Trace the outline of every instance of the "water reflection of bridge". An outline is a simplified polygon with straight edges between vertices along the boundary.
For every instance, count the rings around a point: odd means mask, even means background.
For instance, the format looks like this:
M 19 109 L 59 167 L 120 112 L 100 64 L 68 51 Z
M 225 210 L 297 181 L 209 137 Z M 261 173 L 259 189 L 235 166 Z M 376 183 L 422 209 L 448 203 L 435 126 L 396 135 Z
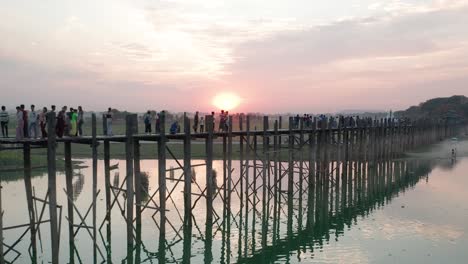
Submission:
M 325 121 L 314 121 L 312 127 L 293 129 L 291 120 L 289 129 L 282 129 L 280 119 L 274 122 L 273 129 L 269 129 L 269 119 L 265 117 L 263 131 L 251 131 L 249 118 L 240 121 L 240 131 L 215 133 L 210 124 L 206 133 L 190 134 L 190 121 L 185 117 L 185 133 L 174 135 L 138 135 L 136 129 L 136 115 L 127 117 L 127 132 L 126 136 L 96 137 L 96 120 L 93 116 L 93 136 L 88 138 L 72 138 L 17 142 L 24 145 L 25 175 L 25 186 L 28 204 L 29 222 L 20 226 L 0 228 L 2 232 L 10 229 L 27 227 L 31 242 L 30 251 L 31 262 L 36 262 L 38 257 L 36 237 L 42 224 L 50 223 L 52 263 L 58 263 L 58 258 L 62 205 L 57 205 L 55 159 L 55 142 L 64 142 L 66 171 L 67 221 L 70 250 L 67 258 L 69 263 L 86 262 L 75 242 L 77 234 L 85 233 L 93 246 L 92 258 L 94 263 L 115 261 L 112 255 L 112 221 L 126 221 L 127 256 L 123 261 L 130 263 L 150 262 L 154 259 L 161 263 L 170 262 L 189 263 L 194 257 L 193 244 L 204 243 L 204 263 L 217 263 L 271 261 L 316 240 L 328 239 L 331 230 L 340 233 L 356 216 L 369 213 L 372 209 L 418 181 L 429 169 L 414 162 L 393 160 L 409 149 L 434 142 L 455 133 L 454 129 L 435 123 L 396 124 L 391 120 L 360 122 L 358 126 L 351 127 L 341 124 L 334 129 Z M 71 143 L 90 144 L 92 148 L 92 203 L 84 208 L 78 208 L 73 199 L 74 190 L 71 151 Z M 30 165 L 30 145 L 48 145 L 48 191 L 45 198 L 36 197 L 31 184 Z M 139 141 L 156 141 L 158 151 L 158 185 L 155 191 L 150 193 L 142 185 Z M 100 140 L 104 146 L 105 188 L 105 203 L 106 213 L 104 219 L 97 219 L 97 199 L 100 193 L 97 187 L 97 150 Z M 126 177 L 115 177 L 111 185 L 110 141 L 124 142 L 126 147 Z M 159 235 L 158 248 L 146 246 L 142 236 L 142 212 L 149 212 Z M 206 158 L 204 164 L 191 164 L 191 141 L 194 137 L 205 140 Z M 213 144 L 215 137 L 221 138 L 223 145 L 223 169 L 215 174 L 213 167 Z M 239 177 L 233 177 L 233 140 L 239 137 Z M 167 144 L 167 140 L 182 140 L 184 148 L 183 160 L 179 160 Z M 192 168 L 200 166 L 206 169 L 205 183 L 192 181 Z M 14 262 L 9 252 L 15 251 L 13 242 L 0 256 Z M 166 169 L 166 158 L 174 159 L 179 167 Z M 183 204 L 174 202 L 174 192 L 183 192 Z M 121 219 L 110 218 L 113 210 L 121 211 Z M 193 209 L 203 207 L 205 215 L 192 214 Z M 46 204 L 49 208 L 49 220 L 43 220 Z M 175 177 L 167 178 L 167 171 L 173 172 Z M 206 123 L 211 124 L 212 116 L 206 116 Z M 35 202 L 43 202 L 40 211 Z M 53 121 L 48 128 L 53 132 Z M 220 252 L 219 259 L 213 259 Z

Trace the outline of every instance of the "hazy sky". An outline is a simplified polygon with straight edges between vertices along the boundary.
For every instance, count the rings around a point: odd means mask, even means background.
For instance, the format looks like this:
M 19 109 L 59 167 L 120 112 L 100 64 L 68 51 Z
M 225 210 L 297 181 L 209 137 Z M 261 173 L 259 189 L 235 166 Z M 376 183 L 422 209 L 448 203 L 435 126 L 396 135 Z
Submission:
M 358 0 L 297 1 L 273 0 L 150 0 L 79 0 L 15 0 L 2 2 L 0 6 L 0 103 L 12 107 L 20 103 L 42 105 L 82 105 L 87 109 L 103 109 L 108 106 L 135 111 L 166 109 L 178 111 L 209 110 L 213 107 L 211 101 L 216 94 L 224 91 L 236 93 L 243 99 L 238 111 L 279 112 L 327 112 L 346 109 L 401 109 L 433 97 L 468 94 L 468 0 Z

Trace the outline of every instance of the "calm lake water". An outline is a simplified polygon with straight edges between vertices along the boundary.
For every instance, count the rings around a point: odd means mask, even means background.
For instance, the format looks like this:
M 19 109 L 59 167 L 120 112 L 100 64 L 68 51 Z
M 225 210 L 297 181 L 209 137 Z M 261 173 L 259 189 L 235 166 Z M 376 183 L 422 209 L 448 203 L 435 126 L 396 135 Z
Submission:
M 200 198 L 193 210 L 193 227 L 188 233 L 183 227 L 183 184 L 168 180 L 168 191 L 175 187 L 167 206 L 166 236 L 161 237 L 159 233 L 159 214 L 155 215 L 153 210 L 147 209 L 142 213 L 141 242 L 132 254 L 136 263 L 184 263 L 245 263 L 468 263 L 468 158 L 459 157 L 455 162 L 446 157 L 386 161 L 384 168 L 398 168 L 397 173 L 387 175 L 383 184 L 376 187 L 366 184 L 353 183 L 349 189 L 331 185 L 329 192 L 321 193 L 325 199 L 314 198 L 312 207 L 308 205 L 308 194 L 296 194 L 290 214 L 285 195 L 280 196 L 276 215 L 272 199 L 263 209 L 261 187 L 256 194 L 251 193 L 249 202 L 240 204 L 239 193 L 233 192 L 231 212 L 227 214 L 219 197 L 213 201 L 216 212 L 214 225 L 205 225 L 205 200 Z M 98 256 L 98 262 L 127 263 L 126 225 L 117 203 L 111 212 L 110 234 L 105 223 L 98 233 L 97 243 L 104 257 Z M 28 216 L 24 180 L 3 181 L 2 202 L 5 227 L 28 223 Z M 85 214 L 92 201 L 92 175 L 91 160 L 83 159 L 86 168 L 74 170 L 73 182 L 75 203 L 81 214 Z M 70 263 L 70 253 L 68 240 L 67 203 L 65 192 L 65 174 L 57 175 L 58 204 L 63 206 L 61 230 L 60 253 L 61 263 Z M 87 231 L 81 228 L 76 237 L 75 263 L 93 263 L 93 244 Z M 50 259 L 49 223 L 40 225 L 40 243 L 38 237 L 38 263 L 48 263 Z M 98 199 L 97 221 L 99 226 L 105 219 L 105 198 L 103 161 L 98 161 L 98 188 L 100 192 Z M 157 185 L 157 160 L 142 160 L 141 165 L 142 171 L 149 173 L 149 193 L 153 194 Z M 21 254 L 15 263 L 31 263 L 28 251 L 31 237 L 27 234 L 14 248 Z M 111 171 L 111 184 L 117 186 L 121 184 L 125 174 L 125 160 L 112 160 L 111 164 L 119 164 L 119 169 Z M 47 185 L 47 174 L 32 178 L 36 196 L 44 198 Z M 4 231 L 5 243 L 11 246 L 21 235 L 25 228 Z M 205 168 L 195 167 L 197 184 L 203 189 L 205 185 Z M 214 168 L 218 173 L 218 185 L 221 185 L 222 161 L 214 161 Z M 233 161 L 233 179 L 235 183 L 239 177 L 239 161 Z M 166 168 L 177 167 L 175 160 L 168 160 Z M 9 251 L 6 260 L 13 260 L 18 254 Z M 376 172 L 369 170 L 366 179 L 372 178 Z M 192 189 L 194 193 L 201 193 L 194 183 Z M 313 219 L 313 225 L 306 221 L 311 214 Z M 203 160 L 194 160 L 191 164 L 202 164 Z M 125 197 L 121 195 L 117 199 L 123 204 Z M 180 176 L 180 170 L 174 173 L 175 180 Z M 46 208 L 44 220 L 48 219 L 48 208 Z M 91 215 L 85 223 L 91 225 Z M 39 213 L 42 204 L 37 202 Z M 75 212 L 75 223 L 79 219 Z M 283 188 L 288 185 L 284 179 Z

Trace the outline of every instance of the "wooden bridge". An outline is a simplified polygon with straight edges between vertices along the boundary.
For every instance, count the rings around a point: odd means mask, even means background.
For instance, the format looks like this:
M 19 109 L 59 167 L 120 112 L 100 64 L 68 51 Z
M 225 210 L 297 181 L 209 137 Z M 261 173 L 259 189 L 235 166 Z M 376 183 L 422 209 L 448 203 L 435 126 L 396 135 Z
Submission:
M 92 115 L 92 135 L 85 137 L 71 137 L 55 138 L 55 113 L 48 113 L 48 138 L 19 140 L 11 139 L 0 139 L 0 150 L 22 149 L 24 161 L 24 178 L 29 214 L 28 223 L 10 227 L 2 227 L 3 212 L 0 218 L 0 241 L 3 241 L 3 231 L 26 226 L 31 238 L 31 258 L 33 263 L 37 258 L 36 234 L 40 225 L 50 224 L 51 263 L 59 263 L 59 248 L 62 205 L 57 204 L 56 164 L 58 143 L 63 143 L 65 164 L 68 227 L 70 248 L 70 263 L 74 263 L 77 255 L 74 240 L 79 231 L 87 233 L 93 242 L 93 263 L 104 261 L 109 258 L 99 241 L 98 235 L 104 225 L 111 225 L 111 212 L 117 204 L 126 222 L 128 258 L 126 263 L 140 262 L 138 250 L 141 246 L 141 217 L 143 211 L 150 210 L 160 217 L 156 224 L 162 238 L 158 258 L 168 245 L 166 241 L 166 227 L 179 234 L 178 226 L 165 215 L 176 207 L 167 203 L 176 189 L 181 189 L 184 197 L 183 216 L 177 220 L 185 232 L 191 233 L 196 217 L 191 213 L 201 200 L 205 200 L 206 212 L 204 219 L 206 228 L 205 241 L 210 248 L 213 225 L 225 225 L 235 220 L 247 229 L 248 218 L 260 215 L 262 232 L 273 231 L 273 238 L 261 237 L 261 250 L 272 251 L 268 248 L 283 248 L 277 237 L 280 224 L 279 220 L 282 213 L 289 219 L 295 216 L 298 220 L 298 236 L 303 236 L 315 226 L 335 208 L 353 206 L 362 190 L 371 195 L 382 188 L 392 188 L 404 170 L 391 162 L 387 162 L 418 146 L 430 144 L 452 136 L 457 132 L 457 128 L 443 123 L 423 121 L 402 124 L 390 119 L 374 120 L 370 122 L 358 122 L 358 126 L 349 127 L 339 123 L 335 128 L 327 119 L 320 122 L 315 118 L 308 128 L 302 121 L 297 129 L 293 127 L 293 119 L 289 117 L 288 128 L 283 128 L 281 119 L 274 120 L 273 128 L 269 127 L 269 117 L 263 117 L 263 130 L 251 130 L 250 116 L 239 118 L 239 131 L 232 131 L 232 116 L 228 120 L 228 132 L 214 132 L 212 115 L 205 116 L 207 131 L 204 133 L 192 133 L 189 117 L 184 116 L 184 133 L 166 134 L 165 117 L 161 115 L 161 134 L 139 134 L 137 130 L 137 115 L 126 116 L 126 135 L 102 136 L 97 135 L 96 115 Z M 72 144 L 86 144 L 91 146 L 93 183 L 92 202 L 84 213 L 73 203 L 72 170 Z M 147 193 L 142 187 L 142 175 L 140 165 L 140 142 L 157 142 L 158 184 L 155 192 Z M 47 148 L 48 191 L 45 198 L 35 197 L 31 181 L 31 148 Z M 110 164 L 111 142 L 125 143 L 126 175 L 120 186 L 112 186 L 110 178 Z M 106 219 L 98 222 L 96 208 L 97 198 L 101 191 L 97 189 L 98 173 L 98 149 L 103 146 L 104 153 Z M 223 154 L 222 181 L 219 185 L 213 171 L 213 145 L 222 138 Z M 192 164 L 191 145 L 194 140 L 204 140 L 206 156 L 203 164 Z M 205 186 L 201 186 L 192 178 L 192 169 L 196 166 L 206 167 Z M 236 139 L 239 145 L 239 178 L 233 177 L 233 143 Z M 183 141 L 183 159 L 176 158 L 168 141 Z M 6 260 L 9 252 L 15 252 L 14 245 L 5 245 L 7 252 L 0 246 L 0 264 L 14 262 Z M 251 255 L 239 248 L 239 262 L 258 258 L 258 251 L 253 249 Z M 184 263 L 190 263 L 190 238 L 184 235 Z M 167 187 L 167 171 L 180 171 L 174 185 Z M 232 198 L 240 201 L 240 210 L 235 214 L 231 210 Z M 223 202 L 222 217 L 219 208 L 213 208 L 213 202 L 217 199 Z M 168 159 L 175 160 L 179 167 L 167 169 L 166 164 Z M 49 220 L 42 220 L 46 206 L 49 210 Z M 38 201 L 43 203 L 40 215 L 34 203 Z M 288 220 L 287 230 L 292 232 L 292 221 Z M 268 223 L 271 215 L 274 215 L 272 226 Z M 143 202 L 142 195 L 150 198 Z M 0 188 L 0 213 L 1 209 L 1 192 Z

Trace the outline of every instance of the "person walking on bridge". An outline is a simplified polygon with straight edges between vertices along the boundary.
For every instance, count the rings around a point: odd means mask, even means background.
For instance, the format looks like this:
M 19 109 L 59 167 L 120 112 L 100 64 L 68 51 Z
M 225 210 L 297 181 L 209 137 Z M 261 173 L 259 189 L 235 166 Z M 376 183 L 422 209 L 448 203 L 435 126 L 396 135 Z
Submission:
M 1 125 L 2 135 L 5 138 L 9 137 L 8 136 L 8 131 L 9 115 L 7 111 L 5 106 L 3 106 L 1 107 L 0 118 L 0 123 Z
M 24 115 L 22 110 L 20 107 L 16 107 L 17 112 L 16 115 L 16 120 L 17 124 L 16 129 L 16 139 L 18 140 L 20 140 L 24 139 Z
M 77 123 L 77 130 L 78 128 L 77 135 L 79 136 L 83 136 L 82 125 L 83 127 L 84 121 L 84 113 L 82 107 L 83 106 L 78 106 Z
M 113 136 L 112 125 L 112 121 L 113 117 L 112 108 L 109 107 L 107 113 L 105 115 L 106 119 L 107 135 L 108 136 Z
M 21 104 L 20 107 L 21 111 L 23 115 L 23 138 L 26 137 L 27 139 L 29 131 L 28 126 L 28 113 L 26 109 L 24 104 Z
M 199 113 L 197 110 L 194 117 L 194 120 L 193 129 L 196 134 L 198 130 L 199 120 Z
M 47 137 L 47 132 L 46 128 L 47 120 L 47 113 L 48 111 L 46 107 L 44 107 L 42 111 L 39 115 L 39 123 L 41 131 L 41 135 L 43 139 Z
M 144 114 L 143 119 L 145 127 L 145 133 L 151 134 L 152 130 L 151 126 L 152 120 L 151 111 L 149 110 L 148 109 L 147 113 Z
M 38 136 L 38 129 L 37 124 L 38 120 L 38 116 L 35 110 L 35 105 L 31 105 L 31 109 L 29 113 L 29 119 L 28 117 L 29 123 L 29 136 L 32 138 L 36 139 Z

